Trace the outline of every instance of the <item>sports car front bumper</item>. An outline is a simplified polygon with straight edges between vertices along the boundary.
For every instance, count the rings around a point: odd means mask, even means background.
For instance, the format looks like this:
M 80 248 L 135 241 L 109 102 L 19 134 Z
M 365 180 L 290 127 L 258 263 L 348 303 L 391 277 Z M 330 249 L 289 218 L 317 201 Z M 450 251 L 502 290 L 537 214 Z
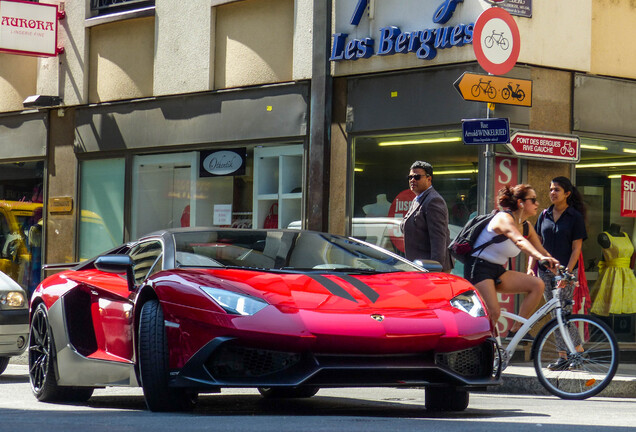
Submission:
M 500 366 L 496 341 L 490 338 L 478 345 L 464 350 L 445 353 L 426 352 L 418 354 L 394 355 L 349 355 L 284 352 L 246 346 L 231 338 L 216 338 L 196 353 L 181 370 L 173 374 L 172 385 L 180 387 L 250 387 L 303 386 L 307 385 L 323 387 L 404 386 L 449 385 L 470 388 L 480 388 L 500 384 Z

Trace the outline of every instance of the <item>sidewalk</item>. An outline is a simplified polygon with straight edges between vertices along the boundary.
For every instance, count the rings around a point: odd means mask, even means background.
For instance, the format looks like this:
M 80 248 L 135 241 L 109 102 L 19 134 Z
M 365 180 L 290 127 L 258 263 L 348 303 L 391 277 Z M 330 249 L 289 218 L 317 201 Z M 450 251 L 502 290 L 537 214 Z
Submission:
M 502 376 L 503 380 L 503 385 L 489 388 L 488 392 L 496 393 L 542 395 L 550 395 L 539 382 L 532 362 L 513 362 L 507 367 Z M 623 363 L 619 365 L 617 373 L 610 384 L 597 396 L 602 397 L 631 398 L 636 398 L 636 363 Z

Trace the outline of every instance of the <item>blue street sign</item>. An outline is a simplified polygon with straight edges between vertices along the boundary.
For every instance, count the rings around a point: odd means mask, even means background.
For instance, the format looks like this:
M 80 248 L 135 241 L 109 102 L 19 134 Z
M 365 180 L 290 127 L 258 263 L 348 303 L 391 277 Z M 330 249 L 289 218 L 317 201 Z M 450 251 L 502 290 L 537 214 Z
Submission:
M 470 119 L 462 120 L 463 140 L 465 144 L 475 145 L 488 144 L 506 144 L 510 142 L 509 122 L 509 118 L 489 118 L 487 119 Z

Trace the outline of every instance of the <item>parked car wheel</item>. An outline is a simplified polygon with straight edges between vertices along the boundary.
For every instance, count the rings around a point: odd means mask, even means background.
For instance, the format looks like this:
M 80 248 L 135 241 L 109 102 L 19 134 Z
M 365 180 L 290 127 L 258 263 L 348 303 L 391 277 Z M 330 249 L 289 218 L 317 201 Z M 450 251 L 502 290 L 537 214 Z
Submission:
M 443 386 L 445 387 L 427 387 L 425 390 L 425 405 L 427 410 L 432 411 L 463 411 L 468 407 L 469 401 L 469 392 L 466 390 L 453 387 Z
M 152 411 L 181 411 L 190 410 L 197 404 L 197 393 L 184 389 L 170 388 L 168 384 L 169 376 L 169 368 L 168 349 L 163 311 L 158 300 L 152 300 L 145 303 L 142 308 L 139 327 L 139 355 L 141 383 L 147 407 Z
M 90 387 L 75 387 L 59 386 L 56 381 L 55 374 L 55 346 L 49 322 L 46 308 L 43 304 L 39 304 L 32 318 L 29 339 L 29 377 L 33 393 L 40 402 L 85 402 L 91 397 L 94 389 Z

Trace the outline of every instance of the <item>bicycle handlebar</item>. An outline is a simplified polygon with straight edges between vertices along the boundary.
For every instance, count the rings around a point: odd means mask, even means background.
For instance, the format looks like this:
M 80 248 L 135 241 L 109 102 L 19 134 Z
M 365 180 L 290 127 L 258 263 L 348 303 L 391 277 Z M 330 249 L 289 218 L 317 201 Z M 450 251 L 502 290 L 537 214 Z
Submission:
M 560 265 L 556 267 L 557 272 L 556 277 L 558 277 L 567 281 L 571 281 L 576 280 L 576 276 L 571 272 L 567 270 L 565 266 L 561 265 Z M 546 260 L 539 260 L 538 265 L 544 269 L 548 269 L 547 265 L 548 261 Z

